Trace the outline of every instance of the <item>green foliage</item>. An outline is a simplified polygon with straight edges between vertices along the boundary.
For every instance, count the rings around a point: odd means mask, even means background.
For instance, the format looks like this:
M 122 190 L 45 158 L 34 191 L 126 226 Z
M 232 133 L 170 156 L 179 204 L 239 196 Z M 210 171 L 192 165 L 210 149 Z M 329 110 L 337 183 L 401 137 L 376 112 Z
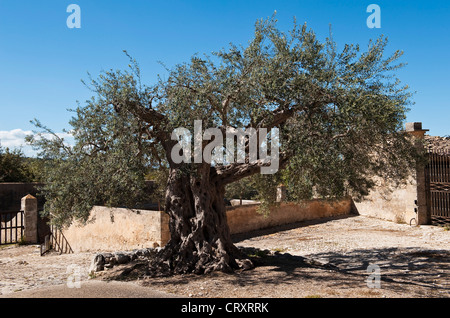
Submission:
M 71 133 L 75 139 L 75 145 L 71 146 L 35 119 L 34 124 L 42 130 L 27 138 L 28 142 L 41 151 L 40 155 L 45 159 L 44 169 L 45 183 L 41 191 L 46 198 L 44 209 L 45 214 L 51 214 L 53 223 L 60 225 L 71 222 L 73 218 L 85 222 L 93 205 L 120 206 L 137 207 L 140 202 L 146 198 L 144 172 L 147 164 L 146 153 L 140 138 L 140 123 L 131 117 L 116 111 L 110 106 L 106 105 L 100 100 L 94 98 L 84 107 L 79 107 L 74 111 L 77 116 L 72 118 L 70 123 L 72 127 Z
M 277 173 L 278 174 L 266 175 L 256 174 L 254 177 L 254 185 L 258 192 L 255 199 L 261 203 L 258 207 L 257 212 L 265 216 L 268 216 L 270 212 L 270 208 L 277 204 L 276 202 L 277 192 L 277 188 L 280 183 L 280 178 L 281 174 Z
M 31 159 L 25 158 L 24 154 L 18 149 L 11 150 L 8 148 L 4 148 L 0 147 L 0 182 L 29 182 L 36 181 L 37 178 L 36 175 L 39 172 L 32 168 L 34 163 Z
M 357 199 L 365 196 L 374 185 L 374 176 L 399 182 L 403 181 L 413 169 L 420 155 L 409 138 L 402 130 L 411 97 L 408 87 L 395 78 L 395 71 L 405 65 L 397 62 L 402 56 L 402 51 L 395 51 L 392 55 L 385 57 L 385 50 L 389 41 L 384 36 L 370 42 L 365 52 L 357 45 L 346 45 L 339 52 L 331 34 L 322 44 L 311 29 L 296 24 L 288 34 L 277 29 L 275 18 L 256 22 L 254 37 L 244 49 L 233 45 L 214 54 L 214 58 L 194 56 L 189 63 L 181 64 L 170 71 L 169 80 L 162 85 L 167 98 L 156 107 L 166 116 L 171 127 L 191 127 L 194 119 L 203 118 L 204 126 L 217 127 L 279 127 L 281 131 L 281 159 L 285 170 L 274 178 L 282 178 L 292 199 L 299 200 L 315 197 L 330 198 L 350 195 Z M 272 201 L 274 190 L 267 189 L 270 182 L 259 182 L 263 200 Z M 240 178 L 229 178 L 234 181 Z
M 28 180 L 32 182 L 42 182 L 43 178 L 43 171 L 45 163 L 45 160 L 44 160 L 40 158 L 26 157 L 28 158 L 24 158 L 25 165 L 26 165 L 29 177 Z
M 26 245 L 27 243 L 25 240 L 24 236 L 21 236 L 17 243 L 17 245 L 22 246 L 22 245 Z
M 257 193 L 255 182 L 255 176 L 251 176 L 246 178 L 241 179 L 226 186 L 226 190 L 225 197 L 229 199 L 234 199 L 249 200 L 254 199 Z
M 281 182 L 286 185 L 290 199 L 299 200 L 315 197 L 330 198 L 350 195 L 357 199 L 367 194 L 374 184 L 374 175 L 401 183 L 415 166 L 420 155 L 413 143 L 402 130 L 411 96 L 407 86 L 403 86 L 393 73 L 404 64 L 397 63 L 403 52 L 397 51 L 385 58 L 385 51 L 388 41 L 383 36 L 369 43 L 366 51 L 362 51 L 358 45 L 346 45 L 339 51 L 331 35 L 322 43 L 306 25 L 300 26 L 295 23 L 291 31 L 286 34 L 277 28 L 277 21 L 274 17 L 256 22 L 254 36 L 247 47 L 231 46 L 209 56 L 195 56 L 187 63 L 180 64 L 168 70 L 168 76 L 152 86 L 142 85 L 138 63 L 130 58 L 129 70 L 105 71 L 95 80 L 91 79 L 90 88 L 97 95 L 75 110 L 70 132 L 75 138 L 75 146 L 70 146 L 36 120 L 35 125 L 44 131 L 36 138 L 29 138 L 30 143 L 42 150 L 41 155 L 48 163 L 45 173 L 46 186 L 43 190 L 47 198 L 46 210 L 55 215 L 62 222 L 74 217 L 85 219 L 92 204 L 119 204 L 124 198 L 130 206 L 140 200 L 145 171 L 165 167 L 158 175 L 163 178 L 169 169 L 206 178 L 215 178 L 216 186 L 224 186 L 253 175 L 252 184 L 258 191 L 258 198 L 262 203 L 262 210 L 266 212 L 276 197 L 275 187 Z M 175 128 L 184 127 L 193 130 L 194 120 L 202 119 L 202 128 L 219 127 L 223 131 L 227 128 L 280 128 L 280 172 L 270 176 L 258 175 L 262 164 L 238 163 L 222 164 L 196 163 L 176 164 L 171 161 L 170 152 L 176 141 L 171 140 L 171 133 Z M 246 181 L 227 188 L 227 192 L 242 196 L 247 189 Z M 164 189 L 160 188 L 157 196 L 162 197 Z M 50 133 L 54 138 L 45 138 L 44 133 Z
M 165 166 L 162 166 L 157 169 L 152 168 L 145 176 L 145 180 L 152 180 L 154 183 L 151 194 L 149 198 L 154 202 L 158 203 L 160 210 L 163 210 L 165 205 L 165 196 L 169 171 Z

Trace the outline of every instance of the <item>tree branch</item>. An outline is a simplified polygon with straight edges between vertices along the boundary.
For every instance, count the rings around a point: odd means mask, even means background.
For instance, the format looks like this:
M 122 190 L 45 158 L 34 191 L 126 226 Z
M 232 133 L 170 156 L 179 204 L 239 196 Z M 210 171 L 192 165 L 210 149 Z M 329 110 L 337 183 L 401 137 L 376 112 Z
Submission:
M 267 162 L 263 160 L 259 159 L 254 162 L 238 163 L 233 163 L 225 166 L 215 167 L 215 176 L 211 179 L 225 185 L 239 180 L 257 173 L 260 171 L 261 167 L 266 167 L 271 165 L 271 162 Z M 287 163 L 289 158 L 289 157 L 285 152 L 279 154 L 279 165 L 278 169 L 283 169 Z

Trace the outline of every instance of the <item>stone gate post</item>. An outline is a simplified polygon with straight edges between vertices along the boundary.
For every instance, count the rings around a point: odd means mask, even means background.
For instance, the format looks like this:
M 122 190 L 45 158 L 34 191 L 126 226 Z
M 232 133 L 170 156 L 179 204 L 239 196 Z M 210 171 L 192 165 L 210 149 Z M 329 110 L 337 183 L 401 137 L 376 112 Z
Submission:
M 38 219 L 37 198 L 29 194 L 21 199 L 21 209 L 24 213 L 24 236 L 23 238 L 26 243 L 34 244 L 38 244 Z
M 416 168 L 417 199 L 417 225 L 431 224 L 431 217 L 430 210 L 427 193 L 427 186 L 426 181 L 425 166 L 418 164 Z M 428 129 L 422 129 L 422 122 L 414 122 L 412 123 L 406 123 L 406 132 L 412 135 L 419 140 L 423 140 L 424 136 Z M 417 147 L 421 147 L 421 143 L 419 142 Z

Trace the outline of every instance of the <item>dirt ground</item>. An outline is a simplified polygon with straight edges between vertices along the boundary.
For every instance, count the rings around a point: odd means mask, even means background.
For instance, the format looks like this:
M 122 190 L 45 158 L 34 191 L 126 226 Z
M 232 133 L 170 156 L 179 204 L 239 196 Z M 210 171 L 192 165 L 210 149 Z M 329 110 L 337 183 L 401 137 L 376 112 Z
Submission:
M 50 253 L 40 257 L 40 249 L 38 245 L 33 245 L 19 246 L 11 245 L 0 247 L 0 295 L 3 295 L 31 289 L 46 287 L 56 285 L 66 284 L 69 277 L 81 270 L 86 273 L 79 276 L 83 279 L 88 279 L 87 270 L 92 259 L 94 253 L 64 254 Z
M 362 216 L 337 218 L 293 224 L 272 229 L 234 236 L 236 245 L 245 249 L 257 265 L 254 269 L 231 274 L 215 273 L 204 275 L 186 275 L 161 278 L 144 277 L 137 271 L 126 277 L 141 286 L 183 297 L 235 297 L 239 298 L 258 297 L 276 298 L 281 297 L 297 298 L 364 297 L 450 297 L 450 231 L 441 227 L 429 226 L 414 227 Z M 98 273 L 92 278 L 86 272 L 95 253 L 82 253 L 61 255 L 53 253 L 40 257 L 38 246 L 0 247 L 0 293 L 5 296 L 25 290 L 64 284 L 83 284 L 87 279 L 102 280 L 116 279 L 126 266 L 118 267 Z

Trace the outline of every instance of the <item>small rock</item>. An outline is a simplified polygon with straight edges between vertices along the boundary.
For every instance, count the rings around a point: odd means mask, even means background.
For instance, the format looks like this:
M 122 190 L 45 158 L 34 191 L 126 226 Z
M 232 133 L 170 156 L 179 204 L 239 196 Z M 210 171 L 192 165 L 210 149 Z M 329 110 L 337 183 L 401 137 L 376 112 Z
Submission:
M 131 261 L 131 257 L 128 255 L 124 253 L 120 252 L 116 252 L 115 255 L 116 260 L 118 264 L 125 264 Z
M 242 260 L 237 260 L 238 264 L 239 265 L 241 269 L 246 270 L 252 269 L 254 267 L 253 263 L 249 260 L 248 259 L 244 259 Z
M 102 255 L 103 255 L 105 259 L 110 258 L 115 256 L 111 253 L 102 253 Z
M 93 273 L 104 270 L 105 260 L 104 256 L 101 254 L 97 254 L 92 261 L 89 269 L 89 273 Z
M 111 257 L 110 259 L 109 257 L 109 262 L 108 263 L 113 266 L 113 265 L 117 264 L 117 259 L 115 257 Z
M 134 258 L 147 258 L 155 254 L 155 249 L 151 248 L 142 248 L 144 249 L 140 249 L 133 253 L 136 257 Z

